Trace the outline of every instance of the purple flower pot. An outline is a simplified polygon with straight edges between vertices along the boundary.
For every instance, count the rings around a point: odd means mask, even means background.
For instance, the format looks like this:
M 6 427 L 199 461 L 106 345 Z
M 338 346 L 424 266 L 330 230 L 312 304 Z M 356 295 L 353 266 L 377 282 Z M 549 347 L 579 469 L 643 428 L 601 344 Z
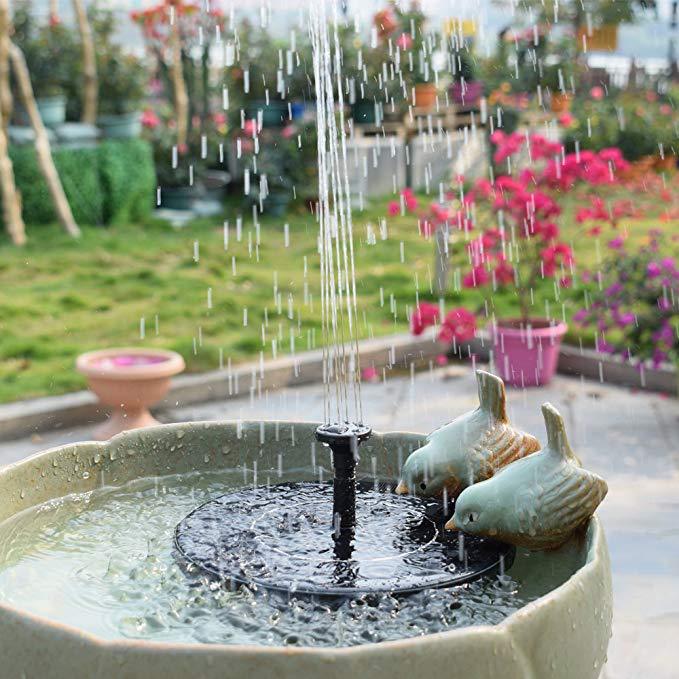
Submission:
M 451 97 L 454 103 L 461 106 L 472 106 L 477 104 L 483 94 L 484 84 L 480 81 L 472 81 L 463 83 L 459 82 L 453 83 L 450 89 Z

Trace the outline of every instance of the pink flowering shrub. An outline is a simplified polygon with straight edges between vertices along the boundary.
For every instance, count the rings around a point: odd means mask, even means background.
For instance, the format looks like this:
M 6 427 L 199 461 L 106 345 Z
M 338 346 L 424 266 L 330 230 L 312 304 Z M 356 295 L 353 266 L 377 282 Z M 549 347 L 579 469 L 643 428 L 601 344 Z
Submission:
M 662 231 L 656 229 L 649 232 L 649 243 L 634 250 L 621 236 L 609 242 L 611 253 L 598 271 L 586 274 L 583 279 L 594 283 L 586 307 L 576 312 L 574 318 L 580 325 L 594 327 L 596 334 L 596 347 L 600 352 L 621 354 L 626 359 L 635 358 L 641 362 L 650 361 L 656 367 L 662 362 L 679 359 L 679 340 L 677 334 L 679 323 L 679 268 L 674 258 L 661 254 L 664 237 Z
M 604 149 L 598 153 L 587 151 L 566 155 L 561 145 L 538 135 L 527 136 L 517 132 L 508 135 L 497 129 L 490 138 L 495 147 L 493 158 L 496 164 L 507 163 L 508 173 L 497 177 L 494 182 L 479 178 L 463 198 L 462 208 L 456 211 L 434 202 L 427 213 L 418 215 L 419 231 L 427 237 L 442 225 L 469 233 L 477 225 L 480 229 L 467 244 L 469 267 L 462 280 L 463 287 L 474 288 L 492 284 L 493 289 L 512 286 L 517 294 L 522 320 L 529 321 L 532 290 L 544 278 L 554 278 L 559 286 L 570 286 L 574 265 L 574 256 L 570 245 L 562 241 L 558 221 L 562 211 L 559 201 L 562 194 L 579 185 L 594 187 L 617 184 L 617 173 L 626 170 L 628 166 L 618 149 Z M 606 221 L 615 227 L 618 219 L 631 213 L 631 205 L 621 202 L 615 205 L 604 215 L 604 205 L 593 199 L 590 208 L 584 208 L 578 215 L 580 221 Z M 531 164 L 526 169 L 517 169 L 516 157 L 522 153 Z
M 438 340 L 446 344 L 461 343 L 467 342 L 474 338 L 477 328 L 476 315 L 462 306 L 451 310 L 445 315 L 437 336 Z M 410 321 L 411 332 L 415 335 L 421 335 L 427 327 L 435 325 L 440 320 L 440 310 L 438 305 L 428 302 L 421 302 L 412 313 Z

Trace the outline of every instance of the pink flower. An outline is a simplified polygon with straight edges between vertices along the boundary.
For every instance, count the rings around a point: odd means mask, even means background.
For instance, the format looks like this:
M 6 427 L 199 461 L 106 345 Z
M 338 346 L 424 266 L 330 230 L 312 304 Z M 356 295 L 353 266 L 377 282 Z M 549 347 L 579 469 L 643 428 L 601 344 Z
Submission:
M 413 335 L 421 335 L 427 327 L 434 325 L 439 318 L 440 312 L 438 305 L 427 302 L 421 302 L 413 313 L 410 320 L 410 330 Z
M 402 33 L 397 40 L 396 43 L 399 48 L 405 51 L 409 50 L 412 46 L 413 40 L 409 33 Z
M 388 214 L 391 216 L 397 216 L 400 212 L 400 205 L 398 201 L 390 201 L 388 205 Z
M 505 260 L 501 260 L 494 270 L 496 281 L 501 285 L 508 285 L 514 282 L 514 268 Z
M 464 276 L 462 281 L 463 287 L 469 288 L 482 286 L 486 284 L 490 281 L 490 275 L 482 264 L 480 264 L 473 267 L 471 271 Z
M 604 98 L 605 93 L 602 87 L 600 86 L 595 86 L 591 88 L 590 93 L 591 97 L 596 100 L 600 100 Z
M 362 380 L 366 382 L 379 382 L 379 374 L 377 369 L 373 366 L 369 366 L 362 369 L 361 374 Z
M 257 124 L 255 119 L 250 118 L 250 119 L 245 120 L 244 124 L 243 131 L 246 136 L 250 136 L 254 137 L 256 133 L 257 129 Z
M 436 358 L 436 362 L 438 366 L 443 366 L 447 365 L 448 361 L 447 355 L 443 354 L 439 354 Z
M 442 324 L 438 337 L 439 341 L 450 343 L 454 341 L 458 342 L 467 342 L 475 336 L 477 327 L 475 314 L 463 307 L 459 307 L 448 312 Z
M 544 276 L 554 276 L 560 263 L 567 267 L 573 263 L 573 254 L 570 246 L 564 243 L 557 243 L 542 250 L 540 254 L 542 260 Z
M 668 104 L 661 104 L 659 108 L 660 112 L 664 115 L 670 115 L 672 111 L 672 107 Z
M 620 236 L 613 239 L 608 243 L 608 247 L 613 250 L 621 250 L 624 246 L 624 238 Z
M 649 262 L 647 269 L 647 274 L 649 278 L 654 278 L 660 275 L 662 272 L 660 265 L 656 262 Z
M 296 133 L 296 129 L 294 125 L 287 125 L 282 129 L 281 134 L 281 136 L 285 139 L 290 139 Z
M 149 129 L 155 129 L 161 123 L 160 119 L 154 111 L 150 109 L 143 110 L 141 117 L 141 122 L 143 126 Z
M 568 128 L 572 125 L 575 120 L 573 116 L 570 112 L 564 112 L 559 116 L 558 120 L 560 124 L 564 127 Z
M 409 188 L 406 188 L 401 192 L 404 199 L 405 206 L 408 211 L 413 211 L 417 209 L 418 205 L 417 199 L 414 194 L 413 190 Z
M 218 126 L 222 125 L 226 123 L 226 116 L 223 112 L 218 112 L 213 114 L 213 122 Z

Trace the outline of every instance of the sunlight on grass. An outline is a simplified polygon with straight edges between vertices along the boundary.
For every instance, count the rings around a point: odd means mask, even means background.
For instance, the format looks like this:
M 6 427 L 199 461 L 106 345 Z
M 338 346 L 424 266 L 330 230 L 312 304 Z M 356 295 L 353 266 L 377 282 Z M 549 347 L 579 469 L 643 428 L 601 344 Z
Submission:
M 313 214 L 301 211 L 280 219 L 261 217 L 260 245 L 251 219 L 244 215 L 242 241 L 236 242 L 234 210 L 227 215 L 231 225 L 228 251 L 224 250 L 221 219 L 202 219 L 178 231 L 160 222 L 104 228 L 84 227 L 82 239 L 76 242 L 61 233 L 57 226 L 33 228 L 28 247 L 17 250 L 4 241 L 0 249 L 0 376 L 0 398 L 2 402 L 84 388 L 84 380 L 74 369 L 75 356 L 87 350 L 115 346 L 155 346 L 177 350 L 185 357 L 189 372 L 212 370 L 220 367 L 220 351 L 225 363 L 289 353 L 293 334 L 296 352 L 320 345 L 319 269 L 316 249 L 317 227 Z M 379 221 L 386 215 L 386 201 L 376 201 L 370 209 L 355 213 L 355 244 L 360 337 L 373 337 L 407 330 L 407 316 L 418 298 L 435 299 L 430 287 L 434 262 L 434 243 L 419 236 L 414 217 L 388 217 L 388 239 L 380 240 Z M 446 306 L 464 305 L 473 310 L 505 316 L 517 313 L 513 292 L 484 289 L 449 293 Z M 557 303 L 552 281 L 547 281 L 536 291 L 535 312 L 544 315 L 546 302 L 552 315 L 570 317 L 582 298 L 582 290 L 563 290 Z M 597 247 L 572 217 L 573 210 L 568 207 L 562 222 L 567 239 L 573 243 L 579 268 L 596 267 Z M 457 234 L 452 245 L 453 267 L 466 271 L 467 256 L 462 235 Z M 658 220 L 647 218 L 623 225 L 633 239 L 641 239 Z M 284 221 L 290 223 L 290 247 L 284 247 Z M 367 243 L 368 224 L 377 235 L 374 246 Z M 606 241 L 612 234 L 601 235 L 599 251 L 606 255 Z M 140 338 L 140 319 L 145 318 L 145 340 Z M 199 261 L 194 261 L 194 241 L 199 243 Z M 208 288 L 212 288 L 212 308 L 208 310 Z M 664 229 L 676 228 L 676 222 L 666 222 Z M 247 307 L 247 327 L 242 324 Z M 294 312 L 289 318 L 290 298 Z M 380 304 L 380 287 L 385 305 Z

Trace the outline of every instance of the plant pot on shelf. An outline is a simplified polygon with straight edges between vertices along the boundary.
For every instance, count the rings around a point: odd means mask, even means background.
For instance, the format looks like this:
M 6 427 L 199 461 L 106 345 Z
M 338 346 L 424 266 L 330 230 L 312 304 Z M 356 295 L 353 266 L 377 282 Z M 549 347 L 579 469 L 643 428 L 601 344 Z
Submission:
M 45 126 L 50 127 L 54 127 L 64 123 L 66 116 L 66 105 L 67 101 L 65 95 L 55 95 L 55 96 L 36 98 L 36 102 L 39 113 Z
M 663 157 L 657 156 L 656 158 L 655 156 L 653 165 L 655 169 L 662 171 L 667 171 L 671 170 L 676 169 L 677 165 L 677 156 L 673 154 L 667 154 Z
M 375 125 L 377 120 L 376 109 L 376 102 L 369 100 L 360 100 L 351 105 L 351 111 L 352 118 L 356 124 L 360 124 Z
M 102 404 L 112 409 L 110 418 L 96 430 L 95 435 L 98 440 L 105 440 L 123 431 L 159 424 L 147 409 L 163 398 L 169 389 L 171 377 L 183 371 L 185 366 L 183 358 L 175 352 L 156 349 L 128 348 L 120 348 L 89 352 L 79 356 L 76 364 L 77 370 L 86 376 L 90 388 L 97 396 Z
M 205 190 L 202 184 L 197 183 L 192 186 L 171 186 L 161 187 L 160 194 L 160 207 L 175 210 L 190 211 L 194 209 L 195 203 L 204 197 Z
M 483 82 L 479 81 L 471 81 L 463 83 L 461 82 L 454 82 L 450 88 L 450 95 L 453 102 L 459 106 L 470 107 L 478 105 L 483 94 L 484 86 Z
M 553 113 L 564 113 L 570 110 L 571 106 L 572 98 L 571 94 L 559 92 L 552 92 L 551 97 L 551 109 Z
M 648 155 L 635 160 L 630 161 L 629 166 L 627 169 L 620 173 L 620 177 L 624 179 L 631 180 L 637 179 L 652 171 L 655 167 L 656 161 L 656 156 Z
M 264 203 L 264 207 L 265 213 L 271 216 L 278 217 L 285 215 L 291 200 L 290 193 L 285 191 L 274 191 L 268 195 Z
M 225 195 L 226 189 L 230 181 L 230 173 L 221 170 L 209 169 L 205 171 L 203 180 L 204 192 L 204 198 L 209 200 L 222 201 Z
M 263 100 L 255 100 L 249 103 L 245 109 L 246 118 L 257 120 L 261 111 L 263 127 L 281 127 L 289 121 L 289 115 L 287 102 L 283 101 L 270 99 L 268 104 Z
M 97 123 L 102 132 L 103 138 L 116 139 L 130 139 L 139 137 L 141 133 L 141 113 L 137 111 L 120 114 L 103 115 L 99 117 Z
M 517 320 L 499 321 L 491 332 L 496 370 L 506 383 L 516 386 L 538 386 L 548 384 L 556 371 L 561 343 L 568 326 L 564 323 L 552 323 L 545 319 L 531 319 L 527 325 Z
M 435 84 L 431 83 L 420 83 L 415 85 L 414 92 L 415 106 L 422 108 L 432 108 L 436 105 L 437 97 L 437 89 Z
M 586 26 L 582 26 L 578 28 L 576 45 L 578 50 L 590 52 L 594 51 L 615 52 L 618 48 L 618 24 L 609 24 L 598 27 L 592 27 L 589 32 Z

